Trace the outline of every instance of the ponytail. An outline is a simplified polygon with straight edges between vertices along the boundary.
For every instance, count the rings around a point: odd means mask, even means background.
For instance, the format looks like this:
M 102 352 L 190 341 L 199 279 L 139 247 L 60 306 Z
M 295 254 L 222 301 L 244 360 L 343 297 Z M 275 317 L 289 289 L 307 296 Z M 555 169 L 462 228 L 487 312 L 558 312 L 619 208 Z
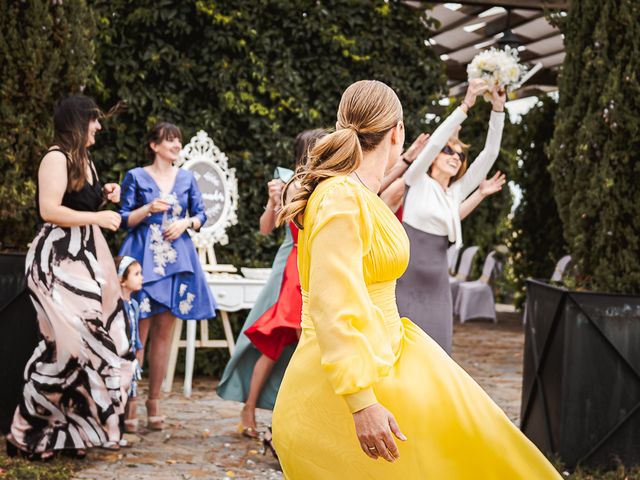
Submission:
M 347 128 L 342 128 L 318 140 L 310 153 L 306 165 L 300 167 L 296 173 L 289 181 L 285 189 L 292 183 L 299 184 L 299 188 L 288 203 L 286 203 L 279 213 L 277 221 L 279 225 L 292 220 L 299 229 L 303 228 L 302 218 L 309 198 L 319 183 L 329 178 L 342 175 L 346 175 L 357 169 L 363 159 L 363 154 L 357 130 L 351 125 Z

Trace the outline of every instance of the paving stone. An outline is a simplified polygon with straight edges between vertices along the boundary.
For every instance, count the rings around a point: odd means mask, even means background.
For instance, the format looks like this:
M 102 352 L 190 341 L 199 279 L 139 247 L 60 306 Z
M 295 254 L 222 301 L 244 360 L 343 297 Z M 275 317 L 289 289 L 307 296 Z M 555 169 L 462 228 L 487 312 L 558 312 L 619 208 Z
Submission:
M 164 398 L 161 405 L 167 420 L 167 428 L 161 432 L 152 432 L 143 427 L 138 434 L 129 437 L 131 447 L 116 453 L 99 450 L 91 451 L 74 478 L 78 480 L 116 480 L 244 479 L 283 479 L 277 462 L 270 453 L 263 455 L 261 442 L 241 436 L 236 430 L 242 404 L 224 401 L 214 393 L 215 381 L 201 377 L 194 381 L 192 398 L 188 399 L 182 396 L 182 384 L 174 382 L 174 390 Z M 519 317 L 513 312 L 500 313 L 498 325 L 487 322 L 470 322 L 462 325 L 455 323 L 453 341 L 453 357 L 487 392 L 505 411 L 511 420 L 518 424 L 520 414 L 523 336 Z M 270 424 L 271 412 L 259 410 L 257 414 L 259 426 L 263 431 Z M 138 413 L 142 423 L 145 418 L 144 402 L 139 400 Z M 143 381 L 141 385 L 142 400 L 146 387 Z

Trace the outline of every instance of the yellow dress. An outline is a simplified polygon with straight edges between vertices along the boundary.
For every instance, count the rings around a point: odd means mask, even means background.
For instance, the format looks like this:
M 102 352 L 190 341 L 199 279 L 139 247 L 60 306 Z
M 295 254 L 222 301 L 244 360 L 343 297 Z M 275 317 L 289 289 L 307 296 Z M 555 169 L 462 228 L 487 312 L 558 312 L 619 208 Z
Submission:
M 299 232 L 299 269 L 303 298 L 302 334 L 299 343 L 286 371 L 273 411 L 273 438 L 286 480 L 426 479 L 527 480 L 556 479 L 562 478 L 541 453 L 511 422 L 502 411 L 462 368 L 458 366 L 434 341 L 408 319 L 399 317 L 395 301 L 395 282 L 407 266 L 409 248 L 408 239 L 401 225 L 385 204 L 374 194 L 350 178 L 342 176 L 323 181 L 310 197 L 304 216 L 304 229 Z M 407 441 L 398 441 L 401 458 L 392 464 L 382 459 L 373 460 L 364 454 L 357 439 L 352 413 L 378 401 L 394 415 Z

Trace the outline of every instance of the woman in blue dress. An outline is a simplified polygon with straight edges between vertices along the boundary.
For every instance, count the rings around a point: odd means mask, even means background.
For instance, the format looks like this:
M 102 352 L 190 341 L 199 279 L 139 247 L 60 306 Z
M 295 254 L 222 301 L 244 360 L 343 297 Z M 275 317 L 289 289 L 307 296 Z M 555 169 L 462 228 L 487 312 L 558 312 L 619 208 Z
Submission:
M 158 401 L 162 384 L 167 368 L 175 317 L 185 320 L 205 320 L 215 316 L 215 301 L 210 291 L 195 248 L 187 231 L 188 227 L 197 230 L 206 222 L 205 207 L 195 179 L 191 172 L 173 166 L 182 147 L 180 130 L 173 124 L 162 122 L 150 129 L 147 140 L 147 158 L 152 162 L 149 166 L 135 168 L 127 172 L 123 181 L 121 207 L 122 227 L 129 231 L 118 254 L 133 257 L 141 264 L 144 281 L 142 289 L 137 296 L 140 308 L 140 335 L 143 346 L 150 340 L 149 371 L 149 389 L 147 402 L 148 428 L 158 430 L 163 428 L 164 418 L 160 415 Z M 141 365 L 144 357 L 144 348 L 137 352 Z

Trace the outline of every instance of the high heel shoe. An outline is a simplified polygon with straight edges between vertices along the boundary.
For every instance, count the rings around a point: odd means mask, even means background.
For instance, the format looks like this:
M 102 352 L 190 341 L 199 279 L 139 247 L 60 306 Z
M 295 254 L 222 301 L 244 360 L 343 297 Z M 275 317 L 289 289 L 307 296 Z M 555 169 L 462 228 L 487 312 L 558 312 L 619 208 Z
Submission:
M 240 423 L 238 425 L 238 432 L 242 434 L 244 436 L 249 438 L 254 439 L 258 438 L 259 434 L 256 428 L 250 426 L 246 427 Z
M 265 432 L 263 439 L 263 455 L 265 455 L 267 451 L 267 449 L 270 450 L 275 459 L 278 460 L 278 456 L 272 441 L 272 429 L 269 425 L 268 430 L 268 432 Z
M 151 430 L 159 431 L 164 429 L 165 422 L 165 417 L 158 415 L 149 415 L 149 412 L 153 410 L 157 412 L 158 410 L 158 399 L 148 399 L 145 404 L 146 405 L 148 418 L 147 423 L 147 427 Z M 153 406 L 154 408 L 150 408 Z

